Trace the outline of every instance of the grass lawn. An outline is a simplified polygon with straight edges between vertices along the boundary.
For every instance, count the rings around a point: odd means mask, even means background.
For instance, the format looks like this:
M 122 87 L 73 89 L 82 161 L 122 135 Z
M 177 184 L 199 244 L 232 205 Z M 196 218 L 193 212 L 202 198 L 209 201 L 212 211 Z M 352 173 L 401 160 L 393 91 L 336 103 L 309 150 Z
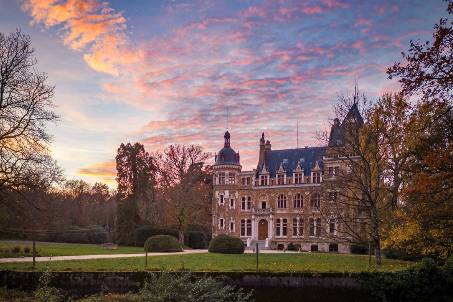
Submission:
M 373 264 L 368 267 L 368 256 L 319 253 L 305 253 L 299 254 L 293 253 L 281 254 L 260 254 L 259 259 L 260 271 L 275 272 L 356 272 L 373 270 L 384 271 L 391 271 L 400 270 L 412 266 L 413 262 L 384 259 L 382 266 L 378 268 Z M 158 256 L 148 257 L 148 270 L 159 270 L 163 269 L 171 271 L 179 270 L 202 271 L 237 271 L 242 272 L 255 271 L 256 259 L 254 254 L 229 255 L 221 254 L 202 253 L 196 254 Z M 126 258 L 72 261 L 38 262 L 37 269 L 42 270 L 48 267 L 52 270 L 89 271 L 137 271 L 145 269 L 145 257 L 135 257 L 133 258 Z M 15 270 L 31 270 L 31 263 L 10 263 L 8 264 L 0 264 L 0 268 Z
M 36 248 L 39 256 L 61 256 L 84 255 L 111 254 L 119 254 L 144 253 L 143 248 L 139 247 L 119 247 L 116 249 L 104 249 L 101 245 L 89 244 L 54 243 L 46 242 L 36 242 Z M 24 247 L 32 248 L 32 241 L 0 241 L 0 258 L 9 257 L 31 256 L 33 255 L 24 253 Z M 14 254 L 10 250 L 15 247 L 20 247 L 20 253 Z

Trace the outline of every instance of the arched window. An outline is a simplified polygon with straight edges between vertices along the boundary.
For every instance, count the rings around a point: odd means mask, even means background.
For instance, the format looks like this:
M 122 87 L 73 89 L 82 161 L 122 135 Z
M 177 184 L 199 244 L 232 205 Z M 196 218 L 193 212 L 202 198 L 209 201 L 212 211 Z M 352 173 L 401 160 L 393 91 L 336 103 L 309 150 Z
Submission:
M 320 193 L 318 192 L 316 192 L 311 195 L 311 208 L 314 210 L 319 210 L 320 208 Z
M 286 196 L 282 194 L 280 194 L 277 199 L 277 207 L 280 208 L 285 208 L 287 207 L 286 202 Z
M 293 207 L 294 208 L 303 208 L 303 195 L 299 193 L 298 193 L 294 196 Z

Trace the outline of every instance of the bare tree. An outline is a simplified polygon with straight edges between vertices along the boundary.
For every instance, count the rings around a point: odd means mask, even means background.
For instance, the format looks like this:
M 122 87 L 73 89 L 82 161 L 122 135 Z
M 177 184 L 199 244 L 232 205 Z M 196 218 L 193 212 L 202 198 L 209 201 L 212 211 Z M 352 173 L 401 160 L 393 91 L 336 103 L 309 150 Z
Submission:
M 24 188 L 46 188 L 56 181 L 61 181 L 61 171 L 57 166 L 55 161 L 51 158 L 48 147 L 51 139 L 45 128 L 47 123 L 57 121 L 57 116 L 53 111 L 53 105 L 52 100 L 54 92 L 54 87 L 47 84 L 47 75 L 39 72 L 35 69 L 37 62 L 33 55 L 34 51 L 31 45 L 30 37 L 18 30 L 8 35 L 0 32 L 0 193 L 10 190 L 20 190 Z
M 335 217 L 338 226 L 336 230 L 338 236 L 344 240 L 361 244 L 369 242 L 373 243 L 375 251 L 376 263 L 381 265 L 381 235 L 383 222 L 386 213 L 391 207 L 391 199 L 389 195 L 388 187 L 385 182 L 385 172 L 387 167 L 386 154 L 382 153 L 380 135 L 376 127 L 372 107 L 367 104 L 366 98 L 362 97 L 362 113 L 359 112 L 358 98 L 354 97 L 353 101 L 346 98 L 341 98 L 336 109 L 337 114 L 343 121 L 335 120 L 330 135 L 324 135 L 324 139 L 330 147 L 326 156 L 337 163 L 339 169 L 325 176 L 327 198 L 334 202 L 321 209 L 325 217 Z
M 193 223 L 204 224 L 209 218 L 211 191 L 211 179 L 210 166 L 205 164 L 206 160 L 209 158 L 209 154 L 204 152 L 200 146 L 192 145 L 187 146 L 181 145 L 171 145 L 162 152 L 157 155 L 160 187 L 160 191 L 167 206 L 165 215 L 170 223 L 175 223 L 179 231 L 179 240 L 184 243 L 184 233 L 189 223 Z

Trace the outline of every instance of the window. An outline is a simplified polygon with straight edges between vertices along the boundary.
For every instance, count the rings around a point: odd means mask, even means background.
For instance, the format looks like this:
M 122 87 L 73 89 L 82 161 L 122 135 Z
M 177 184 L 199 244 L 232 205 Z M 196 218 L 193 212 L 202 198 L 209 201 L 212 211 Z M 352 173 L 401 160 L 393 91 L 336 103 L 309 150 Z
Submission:
M 329 201 L 334 202 L 338 201 L 337 200 L 338 194 L 339 193 L 335 191 L 333 192 L 329 192 Z
M 318 250 L 318 245 L 311 245 L 310 250 L 311 248 L 311 252 L 317 252 Z
M 286 204 L 286 196 L 282 194 L 281 193 L 278 197 L 277 202 L 277 207 L 281 209 L 287 207 Z
M 302 194 L 298 193 L 294 196 L 294 198 L 293 207 L 296 208 L 303 208 L 303 198 Z
M 332 234 L 336 234 L 336 224 L 335 219 L 330 219 L 329 222 L 329 233 Z
M 311 208 L 314 210 L 319 210 L 320 208 L 320 193 L 318 192 L 316 192 L 311 195 Z
M 266 201 L 262 201 L 261 203 L 261 207 L 262 209 L 266 209 L 267 207 L 267 202 Z
M 235 228 L 234 221 L 230 221 L 230 232 L 234 232 Z
M 329 244 L 329 252 L 338 252 L 338 244 L 336 243 L 333 243 Z
M 223 229 L 224 227 L 224 220 L 225 219 L 221 218 L 219 220 L 219 228 Z
M 285 218 L 278 218 L 276 221 L 276 236 L 283 237 L 283 236 L 287 236 L 287 219 Z
M 328 170 L 328 174 L 329 176 L 333 176 L 334 174 L 334 168 L 333 167 L 329 167 Z
M 241 198 L 241 210 L 246 211 L 251 209 L 251 197 L 249 196 L 245 196 Z
M 321 235 L 321 218 L 317 218 L 315 222 L 316 222 L 315 225 L 315 231 L 316 237 L 320 237 Z
M 284 179 L 284 174 L 278 174 L 277 177 L 277 184 L 279 185 L 283 185 L 285 184 Z
M 251 184 L 251 178 L 249 177 L 243 177 L 241 180 L 243 186 L 247 186 Z
M 338 167 L 334 167 L 334 175 L 339 175 L 339 167 L 337 166 Z
M 267 176 L 265 175 L 260 175 L 260 185 L 263 186 L 267 185 Z
M 224 203 L 224 196 L 225 195 L 221 194 L 219 196 L 219 201 L 220 205 L 223 205 Z
M 321 176 L 320 172 L 313 172 L 313 183 L 320 183 L 321 181 Z
M 309 220 L 309 227 L 310 231 L 309 235 L 312 237 L 320 237 L 321 235 L 321 218 L 315 218 L 317 219 L 311 218 Z
M 219 184 L 225 184 L 225 174 L 224 172 L 220 172 L 219 175 Z
M 241 229 L 240 236 L 251 236 L 252 231 L 252 223 L 251 219 L 242 219 L 241 222 Z
M 293 221 L 293 237 L 302 237 L 304 232 L 303 233 L 304 225 L 304 221 L 305 220 L 301 219 L 294 218 Z
M 230 172 L 229 174 L 228 183 L 231 184 L 235 184 L 235 174 Z
M 294 183 L 297 184 L 302 184 L 303 182 L 303 174 L 299 172 L 297 173 L 295 173 L 294 176 Z
M 230 201 L 230 208 L 235 208 L 235 203 L 233 198 L 231 198 Z

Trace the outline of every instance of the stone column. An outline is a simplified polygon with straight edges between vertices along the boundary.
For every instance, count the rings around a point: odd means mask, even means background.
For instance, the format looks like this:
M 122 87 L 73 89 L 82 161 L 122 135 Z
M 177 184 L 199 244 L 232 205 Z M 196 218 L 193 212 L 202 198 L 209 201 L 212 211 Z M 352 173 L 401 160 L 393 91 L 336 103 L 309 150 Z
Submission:
M 250 237 L 254 240 L 258 239 L 257 238 L 257 236 L 256 232 L 257 234 L 256 220 L 254 215 L 252 215 L 252 237 Z
M 271 240 L 274 236 L 274 217 L 271 213 L 270 217 L 269 226 L 268 235 L 269 233 L 269 237 Z

